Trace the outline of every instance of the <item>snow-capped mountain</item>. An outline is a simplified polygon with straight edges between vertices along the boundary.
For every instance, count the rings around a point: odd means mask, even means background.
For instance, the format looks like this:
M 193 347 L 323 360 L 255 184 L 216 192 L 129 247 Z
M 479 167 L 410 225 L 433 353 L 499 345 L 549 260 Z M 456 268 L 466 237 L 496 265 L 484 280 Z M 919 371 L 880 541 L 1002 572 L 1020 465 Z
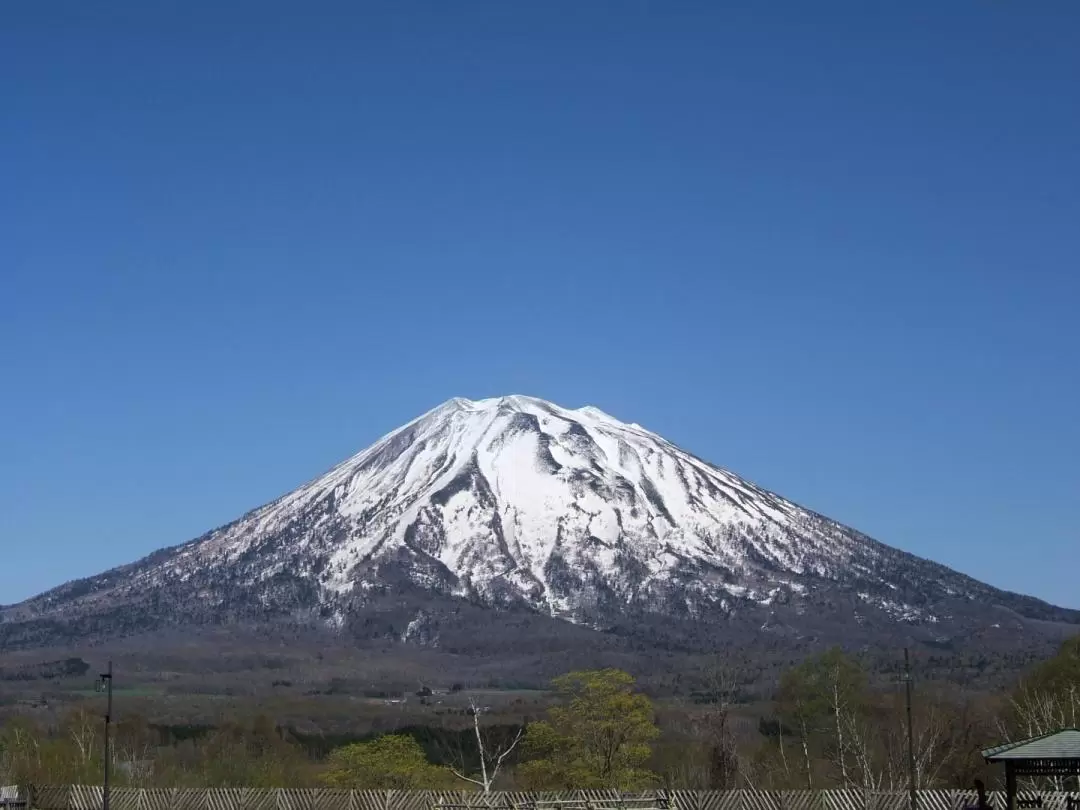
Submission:
M 0 613 L 0 638 L 30 638 L 47 626 L 107 627 L 122 616 L 124 629 L 148 629 L 161 622 L 178 623 L 284 616 L 342 626 L 377 595 L 401 587 L 494 606 L 514 605 L 601 629 L 627 615 L 648 615 L 715 624 L 747 619 L 757 629 L 810 627 L 828 617 L 855 626 L 889 623 L 931 636 L 963 632 L 990 621 L 1080 623 L 1080 614 L 995 589 L 946 568 L 889 547 L 707 463 L 636 424 L 625 423 L 591 406 L 570 411 L 534 397 L 511 396 L 475 401 L 455 398 L 415 419 L 301 488 L 185 545 L 157 553 L 133 565 L 69 584 Z

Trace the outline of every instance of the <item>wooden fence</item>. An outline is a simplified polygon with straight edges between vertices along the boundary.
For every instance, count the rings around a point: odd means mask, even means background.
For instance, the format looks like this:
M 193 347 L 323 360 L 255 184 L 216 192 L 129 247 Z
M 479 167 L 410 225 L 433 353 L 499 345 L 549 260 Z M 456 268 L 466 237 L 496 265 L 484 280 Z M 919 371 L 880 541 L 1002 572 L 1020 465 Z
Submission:
M 26 810 L 28 804 L 24 795 L 18 786 L 0 786 L 0 810 Z
M 661 810 L 909 810 L 909 795 L 905 792 L 868 792 L 857 790 L 793 791 L 659 791 L 635 795 L 603 790 L 534 793 L 516 792 L 495 792 L 486 795 L 470 791 L 360 791 L 325 789 L 159 789 L 113 788 L 110 795 L 111 810 L 436 810 L 441 805 L 457 810 L 549 810 L 560 807 L 566 810 L 618 810 L 622 800 L 628 800 L 621 810 L 642 810 L 646 805 Z M 29 795 L 31 810 L 101 810 L 103 795 L 101 786 L 34 787 Z M 924 790 L 918 792 L 918 810 L 963 810 L 976 807 L 976 793 L 972 790 Z M 1049 792 L 1035 793 L 1020 792 L 1018 807 L 1030 810 L 1080 810 L 1080 793 Z M 993 807 L 1004 810 L 1005 798 L 1002 792 L 990 792 L 987 797 Z

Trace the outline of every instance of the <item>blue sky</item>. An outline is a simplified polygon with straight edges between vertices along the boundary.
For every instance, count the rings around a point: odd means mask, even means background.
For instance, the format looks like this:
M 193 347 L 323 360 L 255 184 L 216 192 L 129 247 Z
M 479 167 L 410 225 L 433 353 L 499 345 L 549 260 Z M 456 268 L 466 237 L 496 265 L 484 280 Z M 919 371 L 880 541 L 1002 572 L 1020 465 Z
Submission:
M 708 459 L 883 540 L 1000 585 L 1078 608 L 1080 343 L 1080 3 L 654 2 L 138 2 L 7 3 L 0 22 L 0 600 L 10 601 L 194 537 L 292 488 L 445 398 L 528 393 L 571 407 L 590 404 L 646 426 Z

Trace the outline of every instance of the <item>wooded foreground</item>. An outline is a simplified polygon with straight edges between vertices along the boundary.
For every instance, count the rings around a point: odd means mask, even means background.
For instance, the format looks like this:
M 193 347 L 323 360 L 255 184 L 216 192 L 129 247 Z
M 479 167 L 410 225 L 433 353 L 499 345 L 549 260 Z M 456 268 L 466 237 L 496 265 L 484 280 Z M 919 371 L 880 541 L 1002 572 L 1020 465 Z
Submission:
M 830 796 L 900 797 L 911 783 L 921 790 L 972 788 L 978 778 L 990 786 L 1001 785 L 999 769 L 985 765 L 978 751 L 996 744 L 1080 725 L 1080 640 L 1066 641 L 1058 655 L 1038 666 L 1008 693 L 969 697 L 918 689 L 910 717 L 901 690 L 871 684 L 858 659 L 836 648 L 807 659 L 785 673 L 754 729 L 735 723 L 741 694 L 738 676 L 720 662 L 691 705 L 658 704 L 639 690 L 632 675 L 616 669 L 576 672 L 555 679 L 549 701 L 532 716 L 492 716 L 489 708 L 475 701 L 456 717 L 454 728 L 392 729 L 318 751 L 272 717 L 227 719 L 194 738 L 163 740 L 144 718 L 120 715 L 112 730 L 112 786 L 140 789 L 117 801 L 116 810 L 291 810 L 280 803 L 292 792 L 252 793 L 251 789 L 332 789 L 338 792 L 295 793 L 300 796 L 340 797 L 341 810 L 374 810 L 351 804 L 366 791 L 469 791 L 492 795 L 497 791 L 658 790 L 723 792 L 736 810 L 786 810 L 796 794 L 806 796 L 794 810 L 862 810 L 866 805 L 839 806 Z M 0 727 L 0 783 L 28 786 L 55 784 L 100 785 L 104 761 L 101 716 L 82 707 L 49 727 L 19 716 Z M 62 789 L 46 810 L 85 810 L 78 797 L 94 788 Z M 1076 776 L 1023 782 L 1021 790 L 1080 790 Z M 697 810 L 731 810 L 727 806 L 703 807 L 695 797 L 687 807 Z M 190 793 L 207 788 L 229 788 L 234 792 Z M 746 804 L 760 797 L 779 797 L 763 805 Z
M 611 809 L 628 800 L 628 809 L 687 810 L 910 810 L 910 793 L 894 791 L 882 792 L 855 790 L 791 791 L 659 791 L 629 794 L 605 790 L 545 792 L 522 792 L 500 791 L 485 794 L 457 791 L 363 791 L 316 789 L 145 789 L 120 788 L 111 791 L 111 807 L 115 810 L 436 810 L 440 808 L 493 810 L 526 810 L 563 807 L 568 810 Z M 31 810 L 101 810 L 104 790 L 99 786 L 37 787 L 29 798 Z M 918 810 L 963 810 L 976 807 L 977 798 L 975 790 L 917 790 Z M 1080 792 L 1049 791 L 1020 793 L 1021 804 L 1044 810 L 1072 810 L 1080 805 Z M 1005 794 L 992 791 L 986 795 L 992 807 L 1005 808 Z

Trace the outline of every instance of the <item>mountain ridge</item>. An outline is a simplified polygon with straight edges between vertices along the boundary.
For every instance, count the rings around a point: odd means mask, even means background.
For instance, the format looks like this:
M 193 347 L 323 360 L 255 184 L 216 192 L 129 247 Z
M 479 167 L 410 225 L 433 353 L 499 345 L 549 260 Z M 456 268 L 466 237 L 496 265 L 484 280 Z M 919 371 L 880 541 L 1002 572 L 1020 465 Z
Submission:
M 630 616 L 709 625 L 714 636 L 732 628 L 799 637 L 829 632 L 826 616 L 853 637 L 906 636 L 937 644 L 1014 622 L 1042 633 L 1041 624 L 1080 626 L 1080 613 L 992 587 L 944 566 L 893 548 L 688 453 L 640 425 L 620 421 L 592 405 L 570 410 L 533 397 L 515 395 L 481 400 L 451 399 L 405 424 L 296 489 L 198 538 L 104 573 L 60 586 L 24 602 L 0 609 L 0 640 L 23 644 L 64 632 L 64 625 L 126 628 L 276 617 L 342 629 L 354 623 L 389 590 L 467 600 L 490 607 L 523 609 L 599 629 L 621 624 Z

